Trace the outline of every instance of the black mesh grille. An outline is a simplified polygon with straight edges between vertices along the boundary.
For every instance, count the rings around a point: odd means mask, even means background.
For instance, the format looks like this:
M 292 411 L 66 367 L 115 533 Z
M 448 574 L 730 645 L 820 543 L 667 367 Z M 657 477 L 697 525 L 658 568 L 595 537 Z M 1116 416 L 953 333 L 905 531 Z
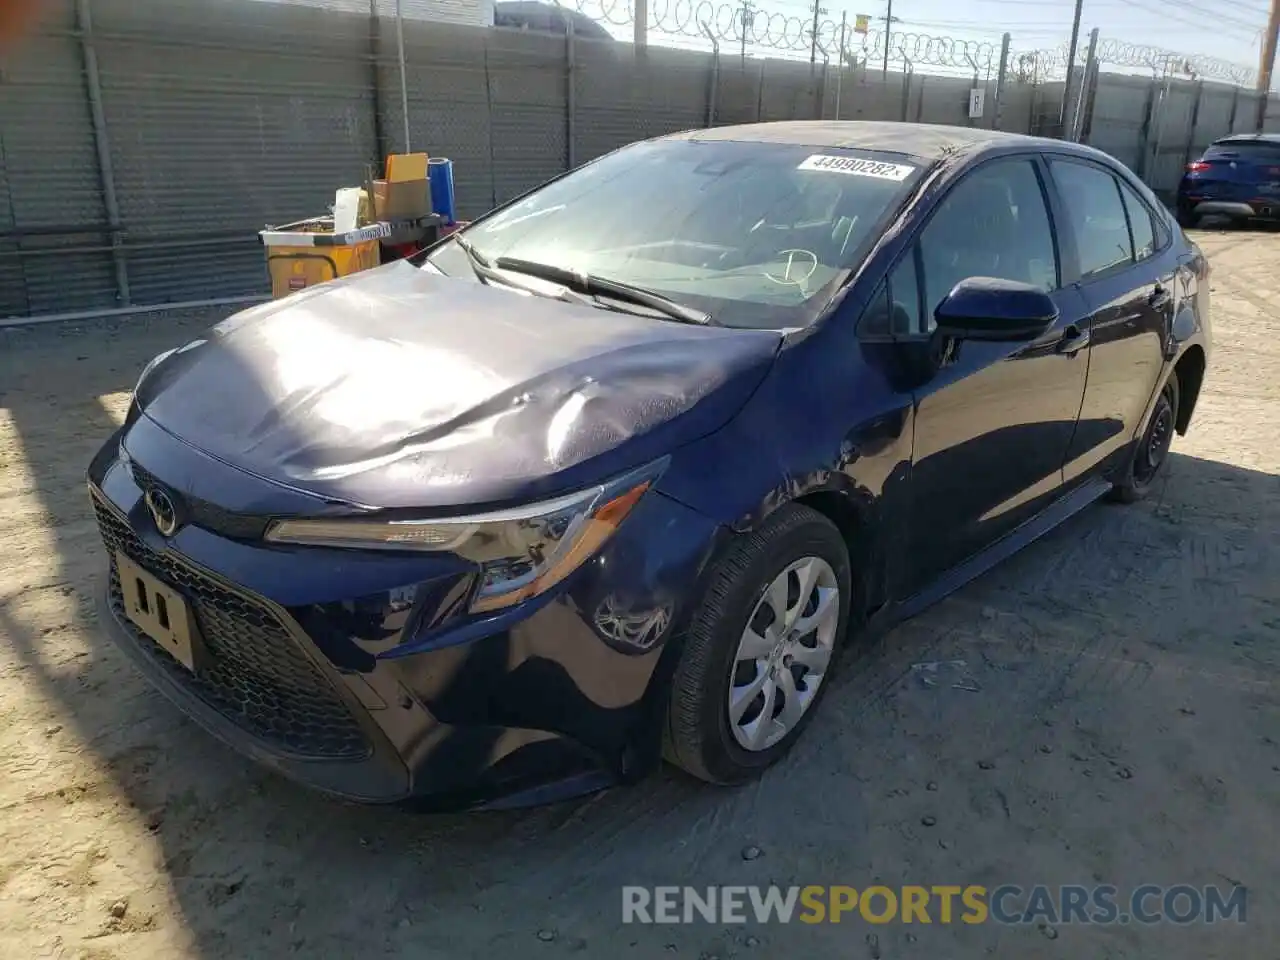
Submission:
M 264 536 L 269 520 L 265 517 L 237 514 L 215 504 L 185 494 L 177 495 L 153 474 L 136 461 L 131 461 L 130 470 L 136 484 L 143 491 L 158 487 L 174 495 L 173 499 L 183 505 L 183 520 L 210 531 L 229 538 L 244 540 L 258 540 Z
M 146 653 L 164 667 L 183 687 L 244 730 L 273 747 L 296 756 L 332 760 L 359 760 L 369 755 L 369 746 L 348 707 L 271 610 L 228 590 L 204 574 L 145 545 L 125 522 L 95 499 L 94 504 L 101 533 L 111 558 L 110 600 L 114 614 Z M 189 672 L 130 622 L 125 614 L 114 554 L 117 549 L 185 596 L 192 605 L 200 635 L 211 656 L 198 674 Z

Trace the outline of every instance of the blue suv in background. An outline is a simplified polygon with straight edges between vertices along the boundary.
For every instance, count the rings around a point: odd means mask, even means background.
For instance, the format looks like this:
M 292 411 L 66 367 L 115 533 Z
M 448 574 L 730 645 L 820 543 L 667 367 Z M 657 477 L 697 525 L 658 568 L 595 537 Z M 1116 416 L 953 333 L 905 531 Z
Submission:
M 1254 219 L 1280 219 L 1280 134 L 1244 134 L 1224 137 L 1211 144 L 1200 159 L 1188 164 L 1179 187 L 1177 203 L 1178 220 L 1183 226 L 1195 227 L 1204 216 L 1217 215 L 1237 220 Z

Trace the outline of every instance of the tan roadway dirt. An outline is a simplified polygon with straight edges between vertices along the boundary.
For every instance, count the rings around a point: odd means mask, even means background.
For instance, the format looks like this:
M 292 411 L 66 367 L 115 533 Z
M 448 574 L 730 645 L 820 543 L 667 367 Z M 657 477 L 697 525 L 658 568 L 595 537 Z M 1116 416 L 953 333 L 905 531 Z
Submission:
M 195 336 L 215 315 L 173 315 L 0 333 L 0 957 L 166 958 L 531 957 L 716 957 L 1123 958 L 1275 960 L 1280 939 L 1280 697 L 1276 672 L 1280 631 L 1280 233 L 1233 231 L 1196 233 L 1213 258 L 1217 351 L 1190 437 L 1179 440 L 1160 496 L 1135 508 L 1098 505 L 961 592 L 897 630 L 846 672 L 793 756 L 755 785 L 731 791 L 706 788 L 668 770 L 637 787 L 534 812 L 428 818 L 334 804 L 261 771 L 182 719 L 95 630 L 92 598 L 105 564 L 84 491 L 84 466 L 122 413 L 136 374 L 151 354 Z M 621 884 L 872 884 L 1242 883 L 1250 888 L 1247 923 L 1194 928 L 868 925 L 858 918 L 822 927 L 621 926 Z M 966 667 L 930 687 L 911 665 L 959 659 Z

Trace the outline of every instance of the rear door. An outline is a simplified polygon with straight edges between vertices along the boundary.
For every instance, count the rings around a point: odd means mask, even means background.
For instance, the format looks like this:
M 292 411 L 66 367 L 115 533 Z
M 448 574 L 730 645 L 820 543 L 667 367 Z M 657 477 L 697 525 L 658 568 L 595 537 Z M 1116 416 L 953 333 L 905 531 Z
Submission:
M 1226 139 L 1210 146 L 1201 159 L 1189 165 L 1184 182 L 1184 193 L 1188 201 L 1211 200 L 1248 203 L 1260 214 L 1273 204 L 1276 209 L 1271 213 L 1280 213 L 1280 143 L 1259 139 Z
M 1136 191 L 1106 166 L 1075 157 L 1053 157 L 1048 164 L 1059 202 L 1074 241 L 1076 284 L 1090 311 L 1090 355 L 1087 384 L 1077 427 L 1065 460 L 1064 479 L 1070 483 L 1098 471 L 1109 472 L 1120 465 L 1129 450 L 1127 444 L 1140 422 L 1160 377 L 1174 308 L 1177 265 L 1169 230 Z

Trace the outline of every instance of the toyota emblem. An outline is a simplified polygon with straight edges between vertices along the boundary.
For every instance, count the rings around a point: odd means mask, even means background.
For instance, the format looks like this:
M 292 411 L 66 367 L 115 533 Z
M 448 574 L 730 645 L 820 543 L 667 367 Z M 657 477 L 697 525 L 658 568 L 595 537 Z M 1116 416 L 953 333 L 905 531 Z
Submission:
M 165 491 L 154 487 L 146 491 L 145 502 L 158 531 L 162 536 L 171 537 L 177 530 L 179 525 L 177 508 L 173 500 Z

